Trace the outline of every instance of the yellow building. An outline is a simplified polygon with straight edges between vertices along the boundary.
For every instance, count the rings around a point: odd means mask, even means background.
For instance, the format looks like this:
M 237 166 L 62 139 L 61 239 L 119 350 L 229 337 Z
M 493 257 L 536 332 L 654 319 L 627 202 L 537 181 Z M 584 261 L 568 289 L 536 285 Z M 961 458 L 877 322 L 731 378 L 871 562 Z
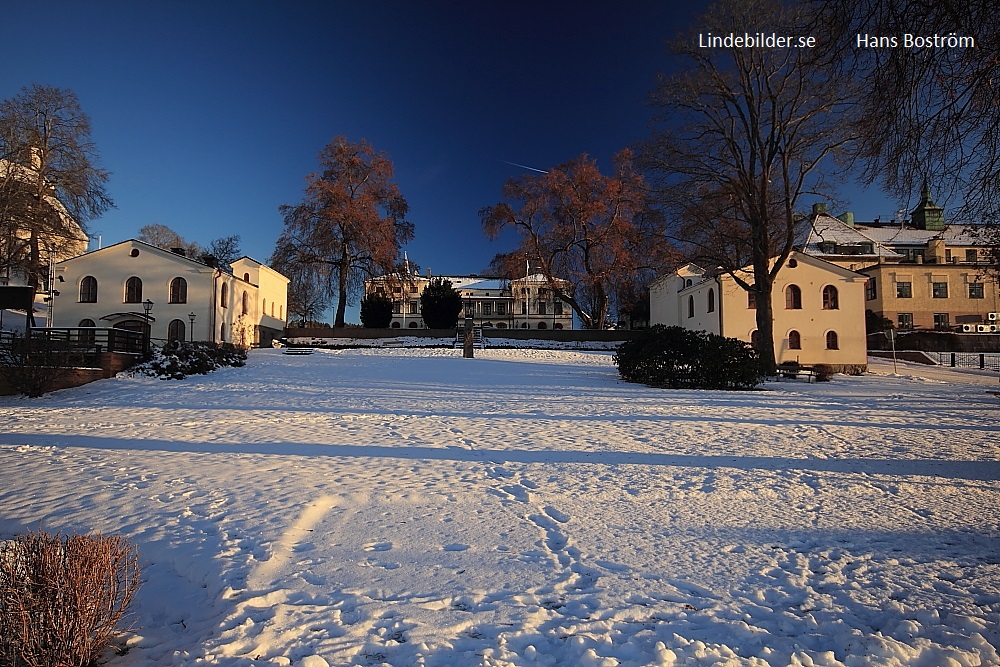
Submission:
M 888 319 L 899 329 L 938 329 L 974 333 L 997 332 L 997 314 L 1000 309 L 1000 292 L 996 272 L 989 269 L 995 261 L 992 248 L 986 247 L 972 226 L 946 224 L 942 208 L 934 204 L 925 185 L 920 202 L 907 221 L 856 223 L 853 214 L 847 213 L 837 217 L 828 215 L 823 205 L 814 206 L 805 238 L 800 248 L 803 252 L 863 274 L 868 278 L 865 308 Z
M 799 252 L 792 252 L 776 278 L 772 296 L 774 319 L 774 349 L 776 362 L 797 362 L 804 365 L 827 364 L 840 371 L 857 372 L 866 369 L 867 358 L 864 305 L 865 275 Z M 698 330 L 756 343 L 756 304 L 753 296 L 738 285 L 732 276 L 720 271 L 708 271 L 693 265 L 688 265 L 653 283 L 650 288 L 650 323 Z M 743 272 L 753 275 L 748 266 Z

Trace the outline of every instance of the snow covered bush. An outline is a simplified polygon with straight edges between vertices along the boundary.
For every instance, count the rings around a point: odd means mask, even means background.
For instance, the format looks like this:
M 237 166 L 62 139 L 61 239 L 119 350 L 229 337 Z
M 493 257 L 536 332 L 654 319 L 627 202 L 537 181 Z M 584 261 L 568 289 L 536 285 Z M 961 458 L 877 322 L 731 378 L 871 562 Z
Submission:
M 746 342 L 700 331 L 657 325 L 643 332 L 635 338 L 620 345 L 614 356 L 622 380 L 662 387 L 743 390 L 753 389 L 761 383 L 763 377 L 758 356 L 751 346 Z
M 116 636 L 125 629 L 121 627 L 140 583 L 137 549 L 121 536 L 83 535 L 54 535 L 39 531 L 0 544 L 0 667 L 84 667 L 94 664 Z
M 228 343 L 196 342 L 187 342 L 171 341 L 161 348 L 154 348 L 151 359 L 132 368 L 130 373 L 165 379 L 180 379 L 195 374 L 205 374 L 225 366 L 244 366 L 247 356 L 246 351 Z

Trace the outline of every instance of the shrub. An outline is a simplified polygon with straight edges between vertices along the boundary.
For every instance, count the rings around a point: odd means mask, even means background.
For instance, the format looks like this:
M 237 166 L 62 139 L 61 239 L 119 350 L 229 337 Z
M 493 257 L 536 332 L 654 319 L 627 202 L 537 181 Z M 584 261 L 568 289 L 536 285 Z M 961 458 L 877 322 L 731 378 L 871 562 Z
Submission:
M 683 328 L 658 325 L 642 332 L 639 336 L 622 344 L 613 357 L 623 380 L 661 387 L 746 390 L 759 386 L 763 376 L 759 359 L 749 343 L 735 339 Z
M 0 544 L 0 665 L 7 667 L 84 667 L 94 664 L 116 635 L 125 630 L 122 626 L 140 582 L 137 549 L 121 536 L 81 535 L 53 535 L 38 531 Z
M 165 379 L 181 379 L 193 374 L 206 374 L 221 367 L 230 366 L 242 367 L 246 364 L 247 352 L 229 343 L 193 342 L 172 341 L 160 348 L 155 349 L 150 360 L 132 368 L 130 373 Z
M 360 316 L 362 323 L 365 328 L 389 328 L 393 317 L 393 305 L 391 300 L 384 296 L 375 293 L 371 293 L 363 298 L 360 305 Z
M 39 397 L 52 389 L 56 382 L 68 373 L 69 357 L 67 348 L 61 341 L 42 338 L 28 338 L 23 334 L 10 334 L 6 332 L 0 339 L 0 378 L 16 392 L 29 397 Z
M 421 312 L 424 321 L 428 328 L 435 329 L 446 329 L 455 327 L 463 307 L 461 294 L 454 289 L 450 281 L 440 278 L 435 278 L 424 289 L 420 296 Z

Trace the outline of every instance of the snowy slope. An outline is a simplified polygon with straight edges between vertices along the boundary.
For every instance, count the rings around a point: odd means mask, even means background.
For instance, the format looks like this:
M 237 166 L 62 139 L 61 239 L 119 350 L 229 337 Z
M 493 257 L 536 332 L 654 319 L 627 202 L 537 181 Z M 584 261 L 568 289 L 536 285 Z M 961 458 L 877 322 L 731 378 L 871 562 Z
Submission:
M 245 367 L 177 381 L 119 377 L 33 400 L 0 397 L 0 539 L 30 529 L 121 532 L 140 545 L 145 580 L 127 655 L 109 659 L 113 667 L 176 665 L 608 666 L 681 665 L 998 665 L 1000 640 L 1000 460 L 996 374 L 956 372 L 879 362 L 875 373 L 825 384 L 771 383 L 761 392 L 664 391 L 619 382 L 609 353 L 535 350 L 478 350 L 473 361 L 450 349 L 319 351 L 307 357 L 256 350 Z

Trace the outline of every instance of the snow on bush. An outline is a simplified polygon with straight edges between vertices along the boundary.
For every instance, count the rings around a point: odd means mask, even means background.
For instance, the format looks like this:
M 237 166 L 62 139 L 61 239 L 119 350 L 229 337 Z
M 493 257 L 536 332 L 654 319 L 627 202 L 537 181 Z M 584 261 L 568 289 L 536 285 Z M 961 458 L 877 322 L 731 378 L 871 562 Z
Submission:
M 173 341 L 160 348 L 155 348 L 151 359 L 132 368 L 129 372 L 133 374 L 140 374 L 163 379 L 181 379 L 194 374 L 206 374 L 221 367 L 230 366 L 241 367 L 245 365 L 248 352 L 229 343 L 195 342 L 183 342 Z

